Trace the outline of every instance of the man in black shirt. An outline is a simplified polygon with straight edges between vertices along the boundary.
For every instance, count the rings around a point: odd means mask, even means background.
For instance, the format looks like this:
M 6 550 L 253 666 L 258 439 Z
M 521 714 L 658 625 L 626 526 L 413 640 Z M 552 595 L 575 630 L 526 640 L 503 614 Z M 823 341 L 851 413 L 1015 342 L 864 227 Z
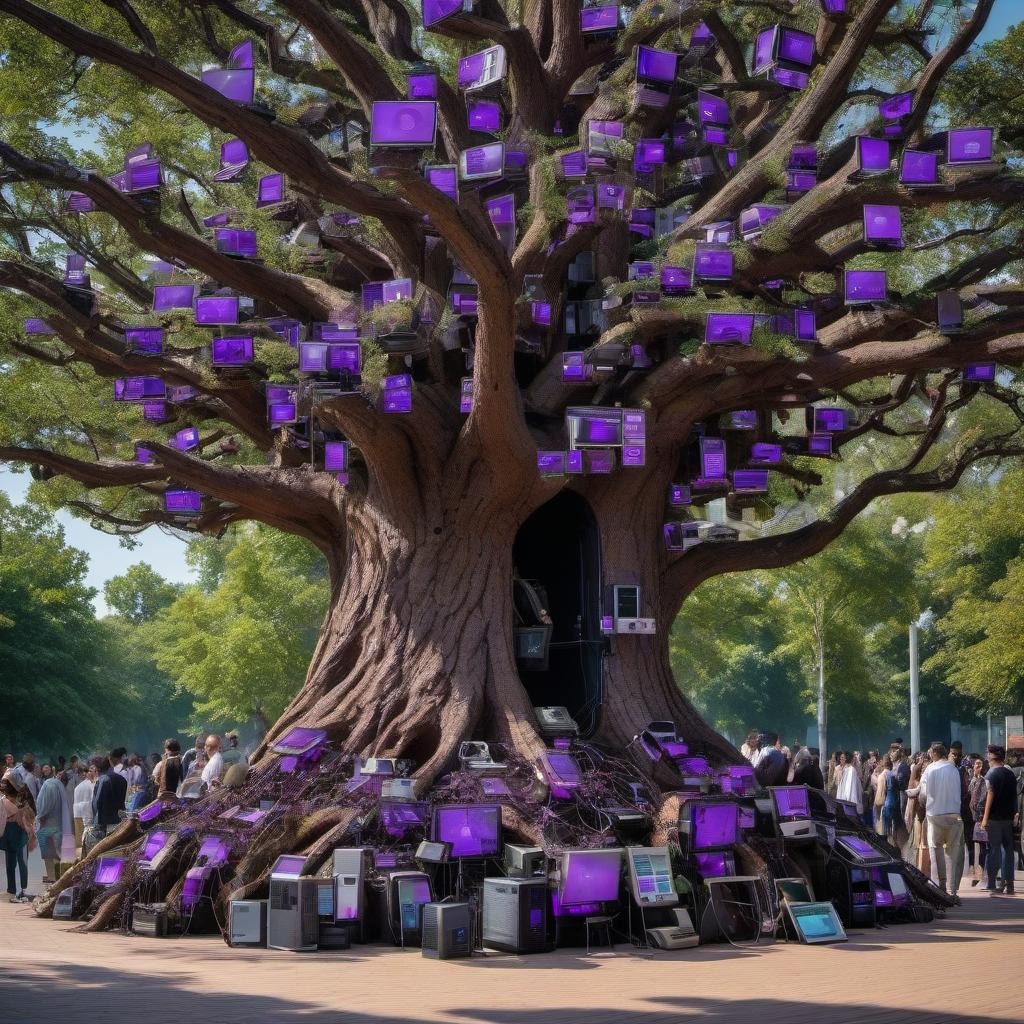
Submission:
M 120 762 L 120 757 L 117 751 L 112 751 L 106 760 L 106 765 L 98 779 L 93 794 L 93 826 L 98 837 L 105 836 L 121 822 L 120 812 L 125 809 L 125 800 L 127 789 L 127 780 L 114 769 Z
M 1001 746 L 991 744 L 988 748 L 989 761 L 992 766 L 986 775 L 987 795 L 981 825 L 988 832 L 989 849 L 987 861 L 988 891 L 1014 894 L 1014 880 L 1015 860 L 1013 840 L 1013 826 L 1017 811 L 1017 799 L 1016 778 L 1011 770 L 1005 766 L 1005 749 Z M 1001 856 L 1002 882 L 1000 888 L 996 888 L 997 869 L 1000 865 L 1000 850 Z

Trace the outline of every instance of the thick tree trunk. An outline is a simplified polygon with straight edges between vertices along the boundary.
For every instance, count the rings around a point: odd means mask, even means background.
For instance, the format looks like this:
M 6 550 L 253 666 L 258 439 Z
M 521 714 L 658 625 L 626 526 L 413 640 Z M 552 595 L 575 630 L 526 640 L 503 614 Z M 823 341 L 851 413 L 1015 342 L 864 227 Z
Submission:
M 267 736 L 268 744 L 296 725 L 326 728 L 330 739 L 351 754 L 413 758 L 423 789 L 452 764 L 460 742 L 469 738 L 504 742 L 532 762 L 544 747 L 513 655 L 512 547 L 525 513 L 481 517 L 477 527 L 448 532 L 422 524 L 411 537 L 380 520 L 364 519 L 351 530 L 343 577 L 338 583 L 304 687 Z M 651 473 L 642 471 L 588 490 L 601 535 L 603 585 L 638 582 L 643 591 L 644 615 L 657 618 L 657 635 L 612 637 L 603 666 L 603 701 L 595 740 L 620 751 L 650 720 L 671 719 L 696 752 L 705 751 L 718 763 L 735 760 L 739 754 L 704 722 L 675 682 L 667 655 L 671 616 L 662 612 L 659 584 L 662 553 L 659 545 L 664 487 L 652 486 Z

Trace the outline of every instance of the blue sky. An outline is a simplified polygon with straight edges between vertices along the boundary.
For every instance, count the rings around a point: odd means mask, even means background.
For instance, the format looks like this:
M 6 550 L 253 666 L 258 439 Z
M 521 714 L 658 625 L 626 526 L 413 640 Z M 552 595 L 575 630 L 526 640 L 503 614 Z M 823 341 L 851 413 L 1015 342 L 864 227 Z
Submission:
M 65 529 L 69 543 L 88 552 L 90 556 L 89 583 L 99 592 L 95 604 L 101 613 L 105 611 L 102 595 L 103 582 L 123 572 L 127 567 L 139 561 L 146 561 L 167 579 L 181 582 L 190 580 L 190 574 L 184 559 L 184 544 L 153 528 L 140 535 L 138 545 L 132 550 L 122 547 L 117 538 L 91 529 L 86 522 L 62 513 L 59 518 Z M 981 39 L 982 42 L 1001 36 L 1012 23 L 1024 19 L 1024 6 L 1020 0 L 998 0 Z M 29 479 L 27 474 L 16 475 L 0 467 L 0 488 L 17 501 L 23 497 Z

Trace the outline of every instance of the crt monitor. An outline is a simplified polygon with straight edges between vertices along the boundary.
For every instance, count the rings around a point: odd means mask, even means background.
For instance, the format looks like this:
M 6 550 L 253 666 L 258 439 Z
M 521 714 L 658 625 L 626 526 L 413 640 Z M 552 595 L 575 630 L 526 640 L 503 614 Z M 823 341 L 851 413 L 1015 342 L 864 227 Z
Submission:
M 694 851 L 707 851 L 735 845 L 740 839 L 738 817 L 738 804 L 730 802 L 692 801 L 689 806 L 691 843 Z
M 618 900 L 623 851 L 622 847 L 609 849 L 571 850 L 562 854 L 558 895 L 559 903 L 563 908 L 585 904 L 609 902 Z
M 499 804 L 473 804 L 469 805 L 440 805 L 434 809 L 432 840 L 451 844 L 451 858 L 497 856 L 501 848 L 501 808 Z
M 630 884 L 634 900 L 640 907 L 661 906 L 674 906 L 679 902 L 674 886 L 668 846 L 651 848 L 635 847 L 626 847 Z
M 773 813 L 777 821 L 808 820 L 811 816 L 808 791 L 806 786 L 785 786 L 783 787 L 770 787 Z

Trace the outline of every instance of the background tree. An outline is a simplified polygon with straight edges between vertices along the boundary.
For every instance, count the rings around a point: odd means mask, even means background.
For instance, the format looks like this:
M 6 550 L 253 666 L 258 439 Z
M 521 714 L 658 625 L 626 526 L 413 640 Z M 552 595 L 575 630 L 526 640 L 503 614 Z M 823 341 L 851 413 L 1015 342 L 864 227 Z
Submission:
M 578 0 L 478 5 L 423 32 L 405 3 L 356 0 L 89 5 L 1 0 L 3 69 L 6 254 L 0 265 L 5 317 L 44 316 L 54 336 L 6 336 L 0 460 L 33 465 L 50 502 L 68 505 L 103 528 L 128 534 L 151 525 L 210 534 L 251 519 L 313 542 L 328 563 L 331 604 L 302 689 L 269 732 L 271 741 L 296 724 L 322 726 L 346 752 L 412 758 L 425 791 L 467 737 L 499 739 L 530 760 L 544 748 L 512 650 L 514 545 L 542 514 L 600 539 L 602 583 L 638 583 L 655 635 L 617 638 L 601 668 L 597 740 L 620 749 L 647 720 L 673 719 L 692 746 L 720 762 L 738 756 L 682 694 L 670 670 L 668 628 L 694 588 L 719 574 L 790 566 L 826 548 L 877 496 L 948 489 L 976 462 L 1019 455 L 1021 412 L 1009 374 L 982 386 L 960 382 L 959 367 L 988 360 L 1012 368 L 1023 359 L 1019 175 L 998 162 L 944 171 L 944 189 L 908 190 L 893 172 L 862 180 L 845 120 L 878 129 L 877 93 L 912 92 L 901 145 L 940 148 L 952 109 L 936 102 L 943 80 L 979 36 L 993 0 L 953 13 L 927 1 L 860 0 L 841 18 L 802 2 L 784 20 L 815 33 L 817 60 L 805 90 L 790 90 L 747 73 L 746 50 L 758 29 L 781 18 L 778 5 L 640 2 L 615 38 L 585 43 Z M 497 237 L 478 191 L 463 186 L 457 203 L 425 181 L 417 157 L 338 148 L 325 128 L 367 124 L 373 102 L 403 96 L 404 74 L 425 57 L 438 66 L 437 163 L 456 163 L 460 151 L 487 138 L 471 131 L 455 75 L 457 58 L 493 42 L 506 48 L 503 140 L 526 164 L 500 185 L 517 196 L 517 233 L 510 253 Z M 769 496 L 777 516 L 752 539 L 667 552 L 663 537 L 669 483 L 691 478 L 697 435 L 720 432 L 722 415 L 756 409 L 765 439 L 780 431 L 787 448 Z M 817 144 L 820 184 L 792 201 L 758 238 L 731 244 L 736 269 L 729 286 L 645 305 L 636 295 L 652 282 L 626 279 L 629 259 L 690 266 L 696 242 L 755 202 L 781 200 L 792 146 Z M 206 293 L 217 287 L 254 298 L 258 322 L 255 358 L 243 373 L 212 373 L 206 356 L 210 338 L 183 312 L 152 316 L 141 250 L 174 264 Z M 626 208 L 674 207 L 678 225 L 647 240 L 614 210 L 570 225 L 560 157 L 578 149 L 576 122 L 623 119 L 627 139 L 590 179 L 623 184 Z M 564 450 L 568 404 L 641 409 L 646 417 L 644 465 L 553 479 L 537 472 L 537 451 Z M 278 313 L 307 324 L 359 319 L 364 348 L 362 389 L 341 396 L 312 389 L 266 319 Z M 799 409 L 828 399 L 856 413 L 834 440 L 837 459 L 879 433 L 896 438 L 884 463 L 854 473 L 823 513 L 796 522 L 786 511 L 823 483 L 822 460 L 807 458 Z M 591 387 L 560 382 L 563 351 L 577 343 L 563 332 L 565 303 L 598 299 L 611 308 L 599 340 L 639 364 L 612 369 Z M 642 106 L 632 90 L 633 48 L 645 42 L 681 51 L 694 42 L 666 107 Z M 253 38 L 264 83 L 255 103 L 234 103 L 200 81 L 200 65 Z M 156 375 L 195 394 L 156 425 L 109 401 L 109 377 Z M 728 101 L 734 163 L 684 126 L 680 146 L 669 137 L 700 82 L 717 84 Z M 106 180 L 133 147 L 151 141 L 169 179 L 159 202 L 123 192 Z M 229 207 L 258 231 L 260 260 L 232 258 L 211 245 L 201 219 Z M 901 254 L 872 251 L 857 229 L 867 201 L 901 206 L 907 247 Z M 847 309 L 836 289 L 842 268 L 888 268 L 891 300 L 868 310 Z M 700 345 L 706 314 L 713 309 L 771 316 L 746 347 Z M 264 383 L 292 384 L 308 431 L 269 429 Z M 96 283 L 95 309 L 65 292 L 57 267 L 67 249 L 86 252 Z M 362 282 L 413 279 L 415 296 L 362 313 L 354 297 Z M 254 161 L 240 185 L 213 182 L 219 144 L 239 137 Z M 389 415 L 377 386 L 385 372 L 416 376 L 412 413 Z M 324 470 L 321 427 L 354 447 L 346 487 Z M 253 171 L 286 174 L 291 203 L 257 212 Z M 935 296 L 954 289 L 966 308 L 964 332 L 952 338 L 936 328 Z M 636 172 L 630 144 L 665 135 L 673 158 L 663 170 Z M 168 341 L 161 355 L 141 356 L 125 343 L 125 325 L 161 324 Z M 816 311 L 817 344 L 799 348 L 783 330 L 796 307 Z M 203 493 L 199 516 L 183 520 L 160 501 L 173 484 Z M 456 267 L 476 284 L 477 311 L 456 313 L 447 299 Z M 93 128 L 79 147 L 53 135 L 53 113 Z M 585 251 L 597 260 L 594 283 L 567 282 L 567 268 Z M 388 325 L 416 328 L 413 358 L 394 352 Z M 551 328 L 535 319 L 528 284 L 551 304 Z M 184 426 L 202 427 L 198 446 L 183 450 L 169 440 Z M 749 435 L 728 436 L 730 466 L 747 460 Z M 65 217 L 67 193 L 81 193 L 97 212 Z M 729 494 L 725 509 L 742 523 L 746 496 Z M 471 412 L 460 415 L 461 379 L 471 374 Z M 600 621 L 591 615 L 581 626 L 598 650 Z M 712 39 L 689 38 L 703 19 Z

